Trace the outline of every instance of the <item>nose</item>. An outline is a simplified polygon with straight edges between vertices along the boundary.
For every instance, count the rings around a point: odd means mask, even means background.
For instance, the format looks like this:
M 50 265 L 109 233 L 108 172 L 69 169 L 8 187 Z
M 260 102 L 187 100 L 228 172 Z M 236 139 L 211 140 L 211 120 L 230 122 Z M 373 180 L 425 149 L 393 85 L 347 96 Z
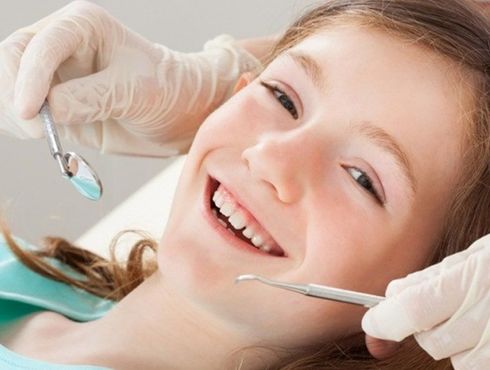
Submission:
M 318 176 L 318 168 L 321 163 L 322 150 L 318 138 L 311 132 L 304 130 L 292 130 L 285 132 L 266 133 L 260 136 L 256 144 L 244 150 L 241 157 L 246 163 L 252 177 L 265 182 L 272 187 L 279 200 L 285 203 L 295 203 L 303 196 L 308 183 Z

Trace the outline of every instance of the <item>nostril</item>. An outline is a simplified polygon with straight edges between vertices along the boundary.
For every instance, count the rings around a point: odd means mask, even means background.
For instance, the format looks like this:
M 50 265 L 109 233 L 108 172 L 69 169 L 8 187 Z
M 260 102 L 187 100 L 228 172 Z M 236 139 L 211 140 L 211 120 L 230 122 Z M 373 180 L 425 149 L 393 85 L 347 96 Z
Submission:
M 241 154 L 241 158 L 247 169 L 249 177 L 257 181 L 265 183 L 266 188 L 270 189 L 272 195 L 282 203 L 289 204 L 298 200 L 302 195 L 303 190 L 302 186 L 301 179 L 297 174 L 297 169 L 305 169 L 304 164 L 293 156 L 292 158 L 285 150 L 263 142 L 260 142 L 255 145 L 244 149 Z M 270 138 L 268 142 L 278 142 L 277 138 Z
M 243 151 L 241 155 L 241 158 L 244 162 L 247 169 L 248 170 L 250 171 L 250 164 L 245 153 L 247 150 L 247 149 Z
M 279 192 L 277 188 L 270 182 L 266 180 L 262 180 L 268 188 L 270 188 L 272 193 L 277 197 L 279 197 Z

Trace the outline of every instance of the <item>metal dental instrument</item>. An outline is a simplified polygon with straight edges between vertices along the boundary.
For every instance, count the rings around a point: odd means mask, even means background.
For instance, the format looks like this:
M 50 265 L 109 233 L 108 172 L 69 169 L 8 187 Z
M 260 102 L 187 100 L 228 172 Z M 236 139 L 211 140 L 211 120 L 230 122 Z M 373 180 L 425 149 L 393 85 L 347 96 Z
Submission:
M 275 287 L 318 298 L 347 303 L 359 305 L 370 308 L 376 305 L 385 299 L 385 297 L 336 288 L 314 284 L 294 284 L 275 281 L 256 275 L 249 274 L 238 276 L 235 280 L 235 284 L 244 281 L 256 280 L 270 286 Z
M 103 190 L 101 182 L 98 176 L 88 163 L 78 154 L 71 152 L 64 153 L 63 149 L 59 140 L 57 130 L 46 100 L 40 110 L 39 114 L 44 124 L 44 132 L 47 139 L 51 154 L 58 164 L 60 168 L 63 177 L 68 179 L 79 192 L 88 199 L 94 200 L 98 200 L 102 195 Z

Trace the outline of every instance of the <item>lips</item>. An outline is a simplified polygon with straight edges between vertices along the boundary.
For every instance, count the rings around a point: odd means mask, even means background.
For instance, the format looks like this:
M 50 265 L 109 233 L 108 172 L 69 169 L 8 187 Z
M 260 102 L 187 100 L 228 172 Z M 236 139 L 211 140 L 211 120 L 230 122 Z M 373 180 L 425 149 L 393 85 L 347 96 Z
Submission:
M 236 195 L 236 193 L 232 193 L 230 189 L 228 188 L 218 180 L 212 177 L 209 177 L 206 191 L 207 207 L 209 211 L 215 207 L 213 202 L 211 198 L 220 185 L 224 186 L 227 190 L 243 209 L 250 214 L 253 219 L 255 224 L 260 226 L 269 236 L 271 235 L 266 228 L 265 229 L 262 225 L 252 213 Z M 221 227 L 226 233 L 228 237 L 233 235 L 233 238 L 238 241 L 243 245 L 244 243 L 250 249 L 261 254 L 265 255 L 274 256 L 278 256 L 282 257 L 286 256 L 284 249 L 280 247 L 278 243 L 273 239 L 270 242 L 272 248 L 270 252 L 268 253 L 261 251 L 251 244 L 250 240 L 241 235 L 241 231 L 234 230 L 234 233 L 232 233 L 224 227 L 222 225 Z M 213 216 L 217 220 L 216 216 Z M 208 212 L 212 214 L 212 212 Z M 238 233 L 239 235 L 235 235 Z

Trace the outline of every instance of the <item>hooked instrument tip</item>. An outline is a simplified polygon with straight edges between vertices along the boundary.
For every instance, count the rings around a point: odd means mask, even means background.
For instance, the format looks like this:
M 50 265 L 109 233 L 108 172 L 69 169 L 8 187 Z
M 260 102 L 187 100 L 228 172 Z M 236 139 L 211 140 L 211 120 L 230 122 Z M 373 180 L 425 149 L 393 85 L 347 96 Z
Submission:
M 260 277 L 256 276 L 258 275 L 248 274 L 243 274 L 245 275 L 241 275 L 235 278 L 235 284 L 237 284 L 240 282 L 245 281 L 256 280 L 260 280 Z

